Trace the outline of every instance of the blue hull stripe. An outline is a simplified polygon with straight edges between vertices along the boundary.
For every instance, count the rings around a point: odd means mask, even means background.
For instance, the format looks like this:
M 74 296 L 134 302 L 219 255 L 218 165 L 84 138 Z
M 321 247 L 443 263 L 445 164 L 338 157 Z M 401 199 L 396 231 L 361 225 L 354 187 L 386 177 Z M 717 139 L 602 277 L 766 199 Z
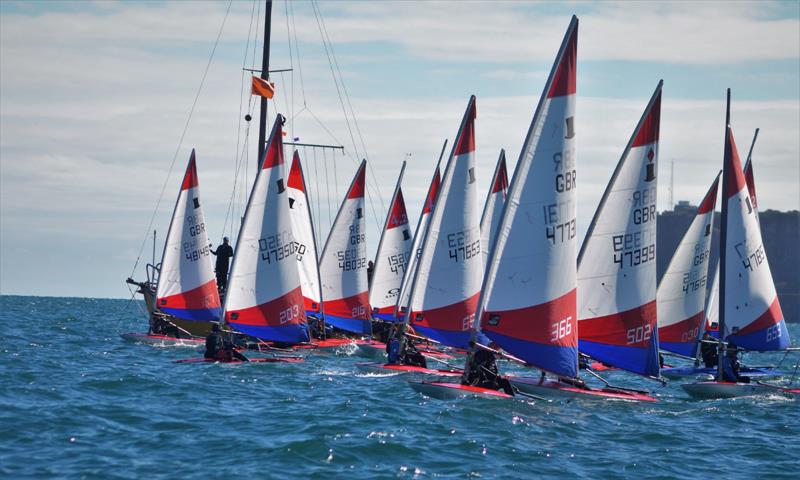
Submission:
M 334 326 L 340 329 L 353 333 L 367 335 L 371 334 L 371 322 L 368 320 L 356 319 L 325 314 L 325 319 L 326 323 Z
M 258 326 L 230 323 L 231 326 L 238 331 L 265 341 L 269 341 L 287 343 L 301 343 L 310 341 L 306 324 L 274 327 L 266 326 Z
M 695 357 L 697 352 L 697 342 L 688 343 L 686 342 L 660 342 L 659 347 L 664 350 L 681 355 L 691 357 Z
M 659 359 L 656 346 L 657 342 L 651 341 L 651 347 L 643 348 L 612 345 L 594 342 L 579 340 L 579 350 L 596 360 L 640 375 L 658 377 L 659 375 Z
M 782 318 L 780 323 L 745 335 L 730 335 L 726 338 L 728 342 L 732 341 L 739 347 L 753 351 L 769 351 L 782 350 L 788 347 L 790 343 L 790 337 L 785 323 Z
M 536 367 L 563 376 L 576 377 L 578 373 L 578 348 L 562 347 L 521 340 L 485 330 L 484 333 L 506 351 Z
M 468 349 L 469 347 L 470 331 L 458 331 L 458 332 L 435 329 L 414 325 L 414 328 L 418 333 L 444 344 L 455 348 Z
M 160 311 L 179 318 L 185 320 L 204 322 L 219 321 L 222 315 L 222 310 L 218 308 L 214 309 L 188 309 L 166 308 L 159 308 Z

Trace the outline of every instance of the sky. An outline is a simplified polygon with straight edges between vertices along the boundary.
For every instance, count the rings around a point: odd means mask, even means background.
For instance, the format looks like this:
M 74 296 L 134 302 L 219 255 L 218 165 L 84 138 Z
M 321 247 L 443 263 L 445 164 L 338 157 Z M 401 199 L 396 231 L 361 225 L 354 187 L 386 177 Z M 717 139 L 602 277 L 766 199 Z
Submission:
M 670 173 L 674 168 L 673 199 L 698 203 L 722 165 L 726 87 L 732 88 L 732 126 L 743 158 L 756 128 L 761 128 L 753 157 L 760 209 L 800 210 L 800 2 L 390 2 L 318 2 L 321 25 L 310 2 L 274 2 L 270 68 L 294 70 L 272 75 L 278 92 L 268 111 L 286 114 L 289 135 L 308 143 L 344 145 L 344 153 L 305 148 L 307 179 L 319 205 L 317 224 L 323 239 L 361 156 L 369 158 L 367 235 L 370 255 L 374 255 L 385 211 L 403 159 L 408 161 L 403 187 L 410 218 L 415 222 L 443 140 L 454 137 L 470 95 L 477 95 L 476 134 L 479 194 L 485 196 L 500 148 L 506 149 L 511 175 L 527 129 L 571 15 L 579 16 L 576 132 L 580 237 L 584 234 L 611 173 L 660 78 L 664 80 L 659 167 L 658 210 L 670 209 Z M 235 231 L 256 166 L 257 122 L 243 122 L 246 112 L 259 117 L 242 68 L 260 68 L 261 2 L 4 2 L 0 2 L 0 294 L 128 298 L 130 293 L 123 281 L 130 275 L 142 280 L 145 264 L 152 261 L 152 230 L 157 230 L 156 252 L 159 257 L 189 151 L 195 147 L 207 227 L 214 244 Z M 323 24 L 336 60 L 332 68 L 321 39 Z M 183 135 L 195 97 L 196 105 Z

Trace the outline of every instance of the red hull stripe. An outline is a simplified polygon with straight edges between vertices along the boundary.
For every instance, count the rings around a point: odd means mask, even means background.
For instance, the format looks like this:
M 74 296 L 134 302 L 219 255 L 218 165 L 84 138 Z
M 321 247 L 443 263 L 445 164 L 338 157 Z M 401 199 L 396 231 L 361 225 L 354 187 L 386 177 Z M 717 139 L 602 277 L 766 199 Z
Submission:
M 656 318 L 656 300 L 627 311 L 605 316 L 580 321 L 579 339 L 583 340 L 610 345 L 641 348 L 649 348 L 652 336 L 657 334 Z M 634 342 L 629 343 L 629 334 L 633 335 Z
M 576 24 L 569 38 L 561 60 L 553 77 L 551 86 L 546 97 L 550 98 L 570 95 L 576 93 L 576 75 L 577 53 L 577 36 L 578 32 L 576 19 Z
M 437 168 L 436 174 L 435 174 L 430 187 L 428 197 L 423 210 L 423 214 L 430 213 L 432 210 L 436 200 L 440 186 L 441 181 L 439 169 Z
M 187 166 L 181 189 L 181 191 L 190 189 L 198 186 L 199 184 L 196 167 L 195 150 L 193 149 L 191 153 L 189 162 Z
M 655 100 L 637 135 L 634 140 L 632 147 L 638 147 L 650 144 L 659 141 L 661 99 L 662 95 L 661 91 L 659 91 Z
M 746 335 L 762 329 L 767 328 L 779 323 L 784 319 L 779 301 L 776 296 L 769 308 L 761 315 L 757 319 L 740 330 L 736 335 Z
M 403 196 L 402 189 L 398 189 L 397 196 L 393 205 L 392 206 L 391 216 L 389 218 L 387 226 L 387 230 L 408 224 L 407 214 Z
M 300 286 L 293 290 L 278 298 L 260 305 L 239 310 L 226 311 L 225 315 L 226 323 L 255 326 L 281 327 L 305 324 L 305 311 L 301 308 L 295 308 L 304 304 Z
M 694 344 L 698 341 L 699 335 L 699 329 L 702 324 L 704 317 L 704 312 L 702 311 L 691 317 L 671 325 L 662 327 L 658 329 L 658 337 L 660 342 L 683 343 L 689 343 Z
M 265 157 L 263 162 L 262 169 L 266 169 L 281 165 L 284 163 L 282 134 L 282 127 L 278 126 L 274 131 L 274 136 L 270 138 L 267 150 L 265 153 Z
M 466 332 L 470 330 L 476 309 L 479 297 L 479 293 L 476 294 L 460 302 L 439 308 L 418 312 L 412 312 L 411 319 L 412 325 L 433 329 L 460 332 Z M 418 318 L 421 314 L 422 318 Z
M 348 192 L 347 199 L 356 199 L 364 197 L 365 181 L 365 171 L 366 163 L 362 162 L 356 175 L 356 178 L 351 187 L 351 190 Z
M 566 294 L 547 303 L 513 310 L 489 312 L 484 312 L 481 322 L 481 329 L 485 332 L 494 332 L 520 340 L 563 347 L 577 347 L 578 337 L 576 306 L 576 290 L 574 289 Z M 568 324 L 570 333 L 566 333 Z
M 287 182 L 287 186 L 300 191 L 304 191 L 304 188 L 302 174 L 302 169 L 300 161 L 299 153 L 295 150 L 293 157 L 291 166 L 290 171 Z
M 307 313 L 308 312 L 319 312 L 319 303 L 309 298 L 305 297 L 303 299 L 304 307 Z
M 725 152 L 730 155 L 725 160 L 725 166 L 731 174 L 727 187 L 727 199 L 737 194 L 744 188 L 746 188 L 746 183 L 740 159 L 734 138 L 732 128 L 728 126 L 729 149 Z
M 357 319 L 362 320 L 370 320 L 369 310 L 370 311 L 368 296 L 368 292 L 366 291 L 353 296 L 341 299 L 329 300 L 324 300 L 324 310 L 326 315 L 332 315 L 340 317 Z
M 698 209 L 698 214 L 704 214 L 709 212 L 713 210 L 715 206 L 719 181 L 719 176 L 717 176 L 712 186 L 701 203 Z
M 212 309 L 221 307 L 216 280 L 212 280 L 194 289 L 177 294 L 157 299 L 157 305 L 160 309 L 163 307 L 175 309 Z
M 454 155 L 461 155 L 475 151 L 474 121 L 476 117 L 476 100 L 474 94 L 470 99 L 465 116 L 466 120 L 458 138 L 456 143 L 456 147 L 454 150 Z

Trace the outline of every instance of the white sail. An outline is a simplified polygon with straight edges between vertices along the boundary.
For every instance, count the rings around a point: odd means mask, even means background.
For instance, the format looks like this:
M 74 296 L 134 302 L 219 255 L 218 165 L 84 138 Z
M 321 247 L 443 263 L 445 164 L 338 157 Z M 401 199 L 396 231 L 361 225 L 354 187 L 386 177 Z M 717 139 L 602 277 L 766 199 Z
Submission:
M 584 241 L 578 262 L 578 294 L 579 350 L 598 360 L 623 369 L 646 376 L 659 376 L 659 365 L 656 318 L 656 180 L 662 82 L 660 81 L 619 162 L 599 205 Z
M 708 296 L 705 307 L 705 331 L 712 332 L 718 331 L 719 325 L 718 323 L 719 319 L 719 262 L 717 262 Z
M 344 199 L 335 219 L 320 258 L 320 271 L 322 286 L 323 307 L 326 321 L 340 329 L 359 334 L 371 334 L 369 310 L 364 205 L 365 179 L 366 160 L 363 160 Z
M 305 177 L 298 152 L 295 150 L 287 182 L 288 199 L 292 223 L 293 236 L 296 243 L 300 279 L 306 313 L 319 313 L 321 297 L 320 293 L 318 259 L 310 207 L 306 193 Z
M 706 296 L 714 213 L 719 179 L 719 174 L 698 207 L 696 215 L 675 251 L 657 291 L 658 329 L 659 345 L 661 349 L 693 358 L 697 352 L 698 339 L 703 332 L 704 307 Z
M 577 376 L 578 360 L 576 306 L 576 194 L 575 116 L 578 19 L 573 17 L 565 35 L 529 128 L 514 174 L 494 247 L 491 253 L 481 301 L 481 330 L 506 351 L 544 370 L 571 377 Z
M 411 307 L 410 324 L 421 334 L 448 345 L 466 348 L 468 344 L 483 274 L 483 265 L 481 253 L 475 166 L 474 120 L 476 115 L 475 96 L 471 96 L 444 174 L 441 187 L 423 243 L 422 251 L 411 292 Z
M 488 261 L 489 253 L 492 249 L 494 240 L 505 204 L 508 187 L 508 179 L 505 155 L 505 150 L 501 149 L 496 168 L 492 179 L 481 219 L 481 243 L 484 265 L 484 269 Z
M 286 172 L 283 155 L 282 130 L 283 116 L 277 116 L 262 163 L 250 196 L 238 237 L 225 304 L 225 319 L 228 324 L 242 332 L 265 340 L 292 343 L 309 341 L 294 239 L 286 185 Z
M 193 148 L 176 203 L 165 244 L 156 296 L 156 305 L 159 310 L 182 319 L 198 321 L 220 321 L 222 313 L 218 291 L 210 256 L 211 250 L 202 207 L 199 198 L 199 182 L 196 167 L 195 152 Z
M 396 318 L 395 310 L 401 285 L 411 253 L 412 241 L 401 185 L 406 162 L 403 162 L 394 193 L 392 197 L 376 255 L 370 289 L 370 303 L 373 317 L 390 321 Z

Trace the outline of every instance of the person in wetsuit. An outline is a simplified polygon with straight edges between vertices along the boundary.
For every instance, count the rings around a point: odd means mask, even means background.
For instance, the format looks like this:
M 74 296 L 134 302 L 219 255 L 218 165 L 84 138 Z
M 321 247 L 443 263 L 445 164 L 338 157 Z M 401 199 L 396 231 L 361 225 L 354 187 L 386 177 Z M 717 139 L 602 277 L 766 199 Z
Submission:
M 220 329 L 219 325 L 215 323 L 213 325 L 211 333 L 206 337 L 204 358 L 209 359 L 219 359 L 223 357 L 224 345 L 223 340 L 220 333 Z
M 229 237 L 223 237 L 223 244 L 218 246 L 216 250 L 211 250 L 211 253 L 216 256 L 215 270 L 218 290 L 223 293 L 227 288 L 229 265 L 229 260 L 233 257 L 234 253 L 232 248 L 229 244 Z
M 701 356 L 706 367 L 710 368 L 718 366 L 718 345 L 713 337 L 707 332 L 702 336 L 701 347 Z
M 722 364 L 723 381 L 727 382 L 742 383 L 749 383 L 751 378 L 740 375 L 740 364 L 738 360 L 738 348 L 734 343 L 729 341 L 726 351 L 725 358 L 724 356 Z
M 407 336 L 403 336 L 401 343 L 400 363 L 406 365 L 415 366 L 425 368 L 427 368 L 427 362 L 424 356 Z
M 501 390 L 510 395 L 514 395 L 513 388 L 508 380 L 500 376 L 496 363 L 496 354 L 492 351 L 482 348 L 475 348 L 475 342 L 470 341 L 470 346 L 473 350 L 471 361 L 468 369 L 462 379 L 462 384 L 474 386 L 482 388 L 497 390 Z M 493 342 L 489 344 L 489 348 L 494 349 L 498 348 Z

